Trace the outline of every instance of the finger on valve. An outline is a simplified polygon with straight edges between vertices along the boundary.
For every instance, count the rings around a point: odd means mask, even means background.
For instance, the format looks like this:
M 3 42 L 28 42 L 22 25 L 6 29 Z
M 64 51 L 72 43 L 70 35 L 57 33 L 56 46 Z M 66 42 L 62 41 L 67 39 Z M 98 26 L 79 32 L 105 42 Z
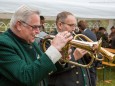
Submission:
M 62 48 L 66 45 L 68 41 L 72 40 L 73 38 L 74 37 L 70 36 L 66 38 L 64 37 L 65 33 L 67 34 L 71 34 L 68 32 L 64 32 L 66 33 L 60 32 L 62 33 L 58 33 L 52 41 L 51 44 L 52 45 L 60 51 L 61 51 Z

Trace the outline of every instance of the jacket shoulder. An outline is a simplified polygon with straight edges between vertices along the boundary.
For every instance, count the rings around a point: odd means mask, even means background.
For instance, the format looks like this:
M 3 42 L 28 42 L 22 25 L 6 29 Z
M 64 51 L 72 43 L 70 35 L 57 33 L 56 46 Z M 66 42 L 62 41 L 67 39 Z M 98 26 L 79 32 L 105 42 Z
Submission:
M 1 34 L 0 37 L 0 45 L 9 45 L 10 46 L 14 44 L 13 41 L 9 36 L 5 34 Z

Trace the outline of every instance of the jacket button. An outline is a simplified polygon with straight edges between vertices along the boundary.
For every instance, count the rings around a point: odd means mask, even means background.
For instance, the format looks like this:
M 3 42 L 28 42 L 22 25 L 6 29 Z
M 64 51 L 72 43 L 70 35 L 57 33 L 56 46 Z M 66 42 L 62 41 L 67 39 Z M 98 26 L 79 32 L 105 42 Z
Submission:
M 50 75 L 54 72 L 52 71 L 48 74 Z
M 75 73 L 78 74 L 78 72 Z
M 75 66 L 76 65 L 72 65 L 71 68 L 74 68 Z
M 79 81 L 76 81 L 77 84 L 79 84 Z
M 86 76 L 84 73 L 84 78 Z

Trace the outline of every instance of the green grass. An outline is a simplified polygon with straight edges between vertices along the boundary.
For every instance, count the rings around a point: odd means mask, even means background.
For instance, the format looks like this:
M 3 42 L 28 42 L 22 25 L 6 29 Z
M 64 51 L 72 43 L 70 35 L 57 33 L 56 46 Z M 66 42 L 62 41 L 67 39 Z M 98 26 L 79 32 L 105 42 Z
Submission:
M 97 70 L 98 79 L 97 79 L 97 86 L 115 86 L 115 68 L 114 67 L 110 69 L 110 68 L 106 67 L 105 69 L 99 69 L 99 70 Z M 108 83 L 106 81 L 111 80 L 111 82 L 110 83 Z M 102 80 L 105 79 L 105 80 Z M 104 77 L 106 77 L 104 78 Z

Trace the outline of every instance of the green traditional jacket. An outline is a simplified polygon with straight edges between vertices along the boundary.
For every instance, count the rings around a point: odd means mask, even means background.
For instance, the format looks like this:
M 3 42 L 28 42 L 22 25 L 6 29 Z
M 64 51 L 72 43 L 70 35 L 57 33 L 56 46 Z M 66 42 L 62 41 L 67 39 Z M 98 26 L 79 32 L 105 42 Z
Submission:
M 0 86 L 38 86 L 39 83 L 46 78 L 47 78 L 49 72 L 56 71 L 56 68 L 52 61 L 49 58 L 45 53 L 41 52 L 38 46 L 35 42 L 31 44 L 29 44 L 22 39 L 18 37 L 9 29 L 9 30 L 4 33 L 0 35 Z M 47 84 L 45 80 L 44 82 L 44 86 L 47 86 Z

